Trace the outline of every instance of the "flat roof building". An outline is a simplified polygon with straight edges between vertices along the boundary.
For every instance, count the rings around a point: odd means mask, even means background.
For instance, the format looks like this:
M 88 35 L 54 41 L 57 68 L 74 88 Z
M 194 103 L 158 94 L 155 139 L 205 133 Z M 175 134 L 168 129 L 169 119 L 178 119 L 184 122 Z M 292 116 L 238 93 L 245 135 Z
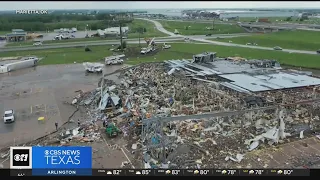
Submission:
M 6 34 L 6 40 L 9 42 L 17 42 L 24 41 L 26 40 L 27 32 L 26 32 L 22 29 L 12 29 L 12 33 L 10 33 Z
M 107 28 L 104 30 L 105 34 L 114 34 L 112 33 L 120 34 L 120 27 L 109 27 L 111 28 Z M 121 27 L 122 33 L 127 33 L 129 31 L 129 27 Z
M 275 90 L 296 88 L 320 85 L 320 79 L 310 76 L 312 73 L 307 72 L 287 70 L 283 70 L 278 62 L 274 60 L 252 60 L 242 61 L 228 60 L 229 58 L 216 58 L 211 62 L 194 62 L 183 60 L 172 60 L 164 61 L 174 69 L 178 68 L 187 71 L 192 77 L 197 78 L 208 76 L 213 76 L 218 78 L 217 82 L 222 85 L 239 92 L 248 93 L 252 93 L 266 91 L 271 91 Z M 195 56 L 203 57 L 203 53 Z M 206 81 L 206 78 L 201 79 Z

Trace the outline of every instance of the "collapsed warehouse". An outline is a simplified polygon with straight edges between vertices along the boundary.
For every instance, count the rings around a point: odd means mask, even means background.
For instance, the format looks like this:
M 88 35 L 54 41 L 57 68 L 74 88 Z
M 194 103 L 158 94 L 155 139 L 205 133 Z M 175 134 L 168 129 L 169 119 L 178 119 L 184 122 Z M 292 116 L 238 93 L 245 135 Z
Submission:
M 95 91 L 80 95 L 74 103 L 90 107 L 91 114 L 95 114 L 107 124 L 111 123 L 121 129 L 122 135 L 128 142 L 128 146 L 136 156 L 136 160 L 146 168 L 199 168 L 248 167 L 252 162 L 245 163 L 247 154 L 258 149 L 264 149 L 311 136 L 320 137 L 317 135 L 320 123 L 319 116 L 319 101 L 318 97 L 320 80 L 301 72 L 282 70 L 278 62 L 271 60 L 246 60 L 234 58 L 217 58 L 215 53 L 206 53 L 193 56 L 193 61 L 185 60 L 171 60 L 160 63 L 145 64 L 127 69 L 119 74 L 120 81 L 111 81 L 109 77 L 104 77 Z M 286 160 L 280 167 L 298 167 L 299 162 Z M 276 167 L 261 157 L 262 167 Z

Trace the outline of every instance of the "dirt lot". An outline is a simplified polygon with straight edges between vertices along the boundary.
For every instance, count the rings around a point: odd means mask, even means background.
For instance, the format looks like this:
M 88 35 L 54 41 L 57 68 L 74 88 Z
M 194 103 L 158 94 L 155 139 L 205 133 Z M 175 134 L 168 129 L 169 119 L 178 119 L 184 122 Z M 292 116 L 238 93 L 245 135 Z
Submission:
M 83 68 L 81 64 L 72 64 L 74 65 L 45 66 L 17 71 L 9 74 L 0 74 L 0 113 L 7 109 L 14 109 L 16 112 L 16 122 L 9 124 L 0 123 L 0 148 L 23 143 L 47 134 L 55 130 L 54 123 L 57 122 L 61 125 L 68 120 L 71 114 L 75 111 L 74 107 L 63 102 L 71 102 L 76 95 L 79 95 L 75 91 L 79 90 L 86 91 L 96 88 L 100 75 L 91 74 L 86 76 Z M 244 159 L 239 163 L 228 161 L 220 167 L 237 168 L 289 168 L 305 166 L 315 168 L 319 168 L 320 152 L 320 141 L 317 137 L 313 136 L 310 138 L 291 142 L 273 147 L 269 147 L 254 151 L 246 154 Z M 133 166 L 137 168 L 140 166 L 133 160 L 130 148 L 126 148 L 126 143 L 122 138 L 110 139 L 105 136 L 104 129 L 101 129 L 102 139 L 91 143 L 76 143 L 71 145 L 91 146 L 93 151 L 93 168 L 119 168 L 124 161 L 132 162 Z M 84 108 L 73 115 L 73 120 L 87 121 L 84 115 L 85 111 Z M 0 158 L 0 167 L 9 167 L 8 157 Z M 74 123 L 71 123 L 63 127 L 57 133 L 64 132 L 68 128 L 78 126 Z M 106 68 L 106 72 L 110 73 L 120 68 L 119 66 L 110 66 Z M 46 117 L 42 123 L 37 120 L 40 116 Z M 109 79 L 117 79 L 114 76 Z
M 54 122 L 58 122 L 60 126 L 67 121 L 70 115 L 75 111 L 74 107 L 63 102 L 71 102 L 74 97 L 79 94 L 74 91 L 80 90 L 85 91 L 91 90 L 97 87 L 98 81 L 101 75 L 91 74 L 86 76 L 82 64 L 74 64 L 72 65 L 63 65 L 41 66 L 34 68 L 23 69 L 18 71 L 0 75 L 0 114 L 2 115 L 4 110 L 11 109 L 15 110 L 15 114 L 16 122 L 9 124 L 0 123 L 0 149 L 8 146 L 12 146 L 30 141 L 50 133 L 55 130 Z M 104 154 L 109 147 L 106 142 L 99 142 L 91 145 L 96 150 L 102 149 L 103 151 L 100 156 Z M 117 158 L 121 155 L 119 162 L 115 163 L 121 165 L 122 160 L 126 158 L 122 151 L 116 150 L 117 153 L 106 152 L 112 154 L 112 158 Z M 96 167 L 102 166 L 105 167 L 114 167 L 107 159 L 106 161 L 100 160 Z M 110 66 L 105 69 L 108 74 L 120 68 L 120 66 Z M 5 167 L 9 166 L 7 159 L 2 159 L 0 162 Z M 81 119 L 80 111 L 72 117 L 84 121 L 87 119 Z M 38 117 L 45 117 L 45 121 L 38 121 Z

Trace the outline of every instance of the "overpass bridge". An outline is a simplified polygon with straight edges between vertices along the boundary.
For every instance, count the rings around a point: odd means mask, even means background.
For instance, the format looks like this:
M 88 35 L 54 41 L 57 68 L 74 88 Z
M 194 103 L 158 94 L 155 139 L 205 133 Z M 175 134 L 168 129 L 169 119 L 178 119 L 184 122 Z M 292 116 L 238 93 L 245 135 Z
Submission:
M 258 29 L 267 30 L 265 29 L 274 30 L 294 30 L 298 29 L 303 30 L 318 30 L 320 29 L 320 25 L 310 24 L 311 25 L 303 24 L 271 24 L 253 23 L 255 24 L 249 23 L 239 23 L 238 25 L 245 28 L 252 29 Z
M 260 24 L 250 24 L 246 23 L 246 24 L 241 23 L 240 25 L 239 23 L 239 26 L 251 29 L 255 28 L 258 29 L 269 29 L 284 30 L 290 30 L 297 29 L 297 26 L 282 26 L 271 24 L 262 25 Z

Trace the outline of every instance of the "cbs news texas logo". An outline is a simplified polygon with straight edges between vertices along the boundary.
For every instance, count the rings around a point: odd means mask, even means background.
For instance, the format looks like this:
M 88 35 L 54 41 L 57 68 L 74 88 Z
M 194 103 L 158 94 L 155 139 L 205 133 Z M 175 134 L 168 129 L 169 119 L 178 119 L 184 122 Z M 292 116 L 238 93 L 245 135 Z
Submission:
M 85 146 L 53 147 L 48 146 L 44 147 L 10 147 L 10 169 L 29 169 L 36 168 L 40 169 L 47 168 L 87 168 L 91 169 L 92 165 L 92 148 L 89 146 Z
M 10 147 L 10 169 L 31 169 L 32 167 L 32 147 Z

